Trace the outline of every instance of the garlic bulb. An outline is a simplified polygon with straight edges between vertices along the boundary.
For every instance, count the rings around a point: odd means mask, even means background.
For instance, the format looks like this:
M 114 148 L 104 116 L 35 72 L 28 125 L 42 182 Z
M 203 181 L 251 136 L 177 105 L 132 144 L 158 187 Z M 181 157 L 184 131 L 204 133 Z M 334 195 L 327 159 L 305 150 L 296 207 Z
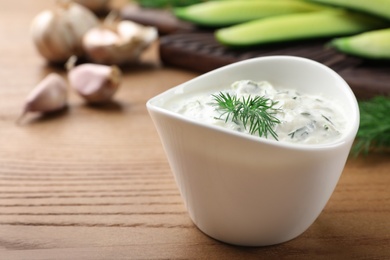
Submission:
M 110 8 L 110 0 L 73 0 L 73 1 L 82 5 L 86 7 L 92 11 L 97 14 L 100 14 L 108 12 Z
M 111 66 L 95 64 L 82 64 L 70 69 L 68 73 L 68 77 L 69 81 L 71 87 L 76 90 L 78 94 L 84 98 L 88 103 L 95 104 L 100 103 L 104 103 L 110 100 L 117 90 L 120 84 L 121 78 L 121 72 L 119 68 L 115 66 Z
M 36 16 L 32 22 L 31 28 L 31 32 L 34 44 L 41 55 L 51 62 L 60 63 L 67 61 L 69 57 L 73 55 L 82 56 L 84 53 L 82 46 L 82 37 L 90 28 L 97 26 L 99 22 L 97 17 L 90 10 L 79 4 L 68 1 L 57 1 L 56 6 L 52 9 L 43 11 Z
M 62 109 L 66 107 L 67 103 L 67 82 L 60 75 L 55 73 L 52 73 L 47 76 L 31 91 L 27 97 L 23 112 L 18 121 L 28 112 L 36 112 L 45 113 L 54 112 Z
M 94 63 L 107 64 L 114 64 L 119 65 L 131 63 L 137 61 L 144 50 L 154 41 L 155 41 L 158 35 L 156 28 L 148 26 L 144 26 L 131 21 L 118 21 L 120 22 L 104 23 L 103 25 L 91 29 L 84 35 L 82 43 L 88 58 Z

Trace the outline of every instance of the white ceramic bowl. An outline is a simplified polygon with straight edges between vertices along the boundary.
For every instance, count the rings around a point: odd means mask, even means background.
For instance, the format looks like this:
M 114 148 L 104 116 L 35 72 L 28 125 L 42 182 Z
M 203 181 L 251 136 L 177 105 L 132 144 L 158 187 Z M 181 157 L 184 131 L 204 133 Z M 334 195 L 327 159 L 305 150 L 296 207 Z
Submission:
M 237 245 L 254 246 L 270 245 L 284 242 L 294 238 L 303 233 L 317 218 L 327 203 L 341 175 L 359 124 L 359 112 L 356 98 L 347 84 L 336 72 L 321 64 L 308 59 L 286 56 L 272 56 L 247 60 L 226 66 L 203 75 L 169 90 L 147 101 L 147 107 L 158 131 L 180 192 L 190 216 L 197 227 L 206 234 L 218 240 Z M 341 104 L 348 117 L 346 130 L 338 140 L 332 143 L 317 145 L 302 145 L 275 141 L 257 137 L 198 122 L 166 109 L 165 104 L 174 97 L 213 89 L 220 90 L 229 86 L 235 81 L 244 79 L 260 81 L 266 80 L 276 87 L 280 85 L 298 89 L 301 93 L 320 94 Z

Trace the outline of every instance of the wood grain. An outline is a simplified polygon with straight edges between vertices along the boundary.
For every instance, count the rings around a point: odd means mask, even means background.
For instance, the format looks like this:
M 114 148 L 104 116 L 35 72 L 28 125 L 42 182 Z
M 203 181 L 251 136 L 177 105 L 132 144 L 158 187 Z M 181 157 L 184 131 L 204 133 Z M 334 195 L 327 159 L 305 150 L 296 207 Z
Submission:
M 284 244 L 267 247 L 237 247 L 218 242 L 206 236 L 193 225 L 184 207 L 156 131 L 146 110 L 145 101 L 159 93 L 198 75 L 197 73 L 163 66 L 159 60 L 158 45 L 154 45 L 142 58 L 141 64 L 124 69 L 124 82 L 113 103 L 103 107 L 88 107 L 75 93 L 70 93 L 69 108 L 64 112 L 48 117 L 31 114 L 25 118 L 22 125 L 15 124 L 27 93 L 39 80 L 54 70 L 64 75 L 63 69 L 48 66 L 35 50 L 29 37 L 29 24 L 34 15 L 52 3 L 44 0 L 24 1 L 22 11 L 20 2 L 0 0 L 0 36 L 0 155 L 0 259 L 349 259 L 390 259 L 390 165 L 389 154 L 380 154 L 348 160 L 345 170 L 330 201 L 316 222 L 301 236 Z

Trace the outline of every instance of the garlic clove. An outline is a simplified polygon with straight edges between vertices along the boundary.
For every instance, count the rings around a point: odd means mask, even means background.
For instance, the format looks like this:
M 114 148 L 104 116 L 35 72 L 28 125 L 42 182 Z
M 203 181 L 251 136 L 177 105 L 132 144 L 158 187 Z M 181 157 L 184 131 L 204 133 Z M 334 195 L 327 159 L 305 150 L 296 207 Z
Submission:
M 107 65 L 116 64 L 121 64 L 123 57 L 118 57 L 116 49 L 118 48 L 117 43 L 121 41 L 119 35 L 113 31 L 107 28 L 101 27 L 97 27 L 92 29 L 87 32 L 83 39 L 83 45 L 87 55 L 88 59 L 95 63 L 102 64 L 109 64 Z
M 65 62 L 70 56 L 75 55 L 81 56 L 85 53 L 82 47 L 82 36 L 90 29 L 99 24 L 98 18 L 88 9 L 76 3 L 68 2 L 63 2 L 57 1 L 56 6 L 52 9 L 43 11 L 34 18 L 31 25 L 31 33 L 33 41 L 39 53 L 50 62 L 59 63 Z
M 29 94 L 26 99 L 25 105 L 22 114 L 18 120 L 19 121 L 25 114 L 29 112 L 33 112 L 48 113 L 57 111 L 62 109 L 66 107 L 67 103 L 67 82 L 59 75 L 55 73 L 51 73 L 42 80 Z
M 112 99 L 113 96 L 116 92 L 120 84 L 121 80 L 121 72 L 119 68 L 115 66 L 111 66 L 95 64 L 83 64 L 73 68 L 69 70 L 68 74 L 68 78 L 71 86 L 81 96 L 89 103 L 93 104 L 104 103 Z
M 133 57 L 134 60 L 139 58 L 143 51 L 149 47 L 158 37 L 158 32 L 156 28 L 151 26 L 143 26 L 133 22 L 129 21 L 123 21 L 118 24 L 117 29 L 119 34 L 123 40 L 123 41 L 128 42 L 133 42 L 132 47 L 135 49 L 132 49 Z
M 93 28 L 86 33 L 83 38 L 83 47 L 89 59 L 95 63 L 106 64 L 110 65 L 111 64 L 121 65 L 136 62 L 142 53 L 151 43 L 157 39 L 158 35 L 156 28 L 148 26 L 144 26 L 130 21 L 122 21 L 118 22 L 114 22 L 110 25 L 105 24 L 99 27 Z

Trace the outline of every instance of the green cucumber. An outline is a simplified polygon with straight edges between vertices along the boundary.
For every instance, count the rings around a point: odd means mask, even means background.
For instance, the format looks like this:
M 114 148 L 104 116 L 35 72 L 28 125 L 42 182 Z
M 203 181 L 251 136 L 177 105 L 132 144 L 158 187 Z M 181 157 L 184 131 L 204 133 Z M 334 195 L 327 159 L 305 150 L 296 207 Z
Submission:
M 307 12 L 324 10 L 330 8 L 323 5 L 308 3 L 308 2 L 292 0 L 248 0 L 244 1 L 232 0 L 227 1 L 213 1 L 192 5 L 187 7 L 175 8 L 173 11 L 177 17 L 183 20 L 189 21 L 198 25 L 210 27 L 221 27 L 228 26 L 252 20 L 271 16 L 302 12 Z
M 385 29 L 375 30 L 348 37 L 338 38 L 332 40 L 329 45 L 344 53 L 365 58 L 372 59 L 390 59 L 390 28 Z
M 390 0 L 308 0 L 308 1 L 325 4 L 351 9 L 379 16 L 390 20 Z
M 344 10 L 333 10 L 327 11 L 303 13 L 283 15 L 256 20 L 230 27 L 220 29 L 215 31 L 215 36 L 218 41 L 224 45 L 242 47 L 270 43 L 296 40 L 342 36 L 350 35 L 370 30 L 382 28 L 386 27 L 387 23 L 380 19 L 365 15 Z

